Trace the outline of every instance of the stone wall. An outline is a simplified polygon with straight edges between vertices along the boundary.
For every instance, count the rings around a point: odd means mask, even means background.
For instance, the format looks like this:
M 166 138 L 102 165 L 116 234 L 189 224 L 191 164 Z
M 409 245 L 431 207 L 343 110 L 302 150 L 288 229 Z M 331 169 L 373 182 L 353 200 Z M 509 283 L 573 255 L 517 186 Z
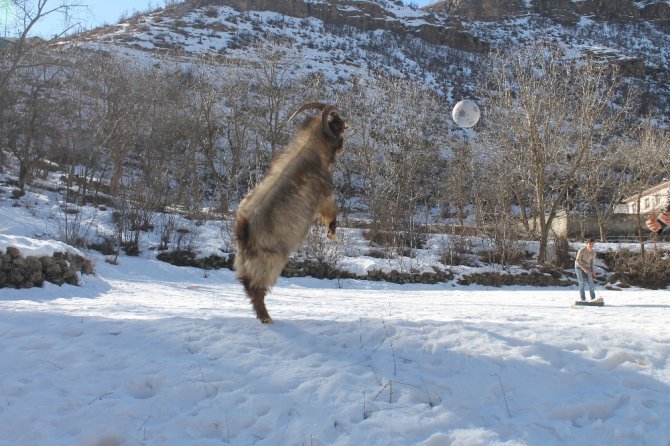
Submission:
M 402 284 L 416 283 L 427 284 L 446 283 L 454 279 L 454 275 L 450 270 L 433 267 L 433 271 L 424 272 L 414 271 L 399 271 L 395 270 L 387 271 L 375 270 L 367 271 L 366 275 L 360 275 L 337 269 L 332 266 L 314 259 L 290 259 L 281 272 L 282 277 L 312 277 L 322 279 L 351 279 L 388 282 Z M 544 286 L 569 286 L 574 285 L 575 281 L 565 277 L 564 272 L 558 268 L 554 270 L 536 270 L 515 274 L 508 274 L 495 272 L 473 273 L 459 277 L 457 281 L 458 285 L 466 285 L 475 284 L 488 286 L 521 285 Z M 178 266 L 190 266 L 204 269 L 233 268 L 234 254 L 230 253 L 223 257 L 212 255 L 206 258 L 196 258 L 195 254 L 188 251 L 170 251 L 161 253 L 157 257 L 158 259 Z
M 546 273 L 534 271 L 517 274 L 506 274 L 495 272 L 491 272 L 475 273 L 465 276 L 458 280 L 458 285 L 469 285 L 473 284 L 498 287 L 504 286 L 515 285 L 542 286 L 571 286 L 575 284 L 574 281 Z
M 78 286 L 78 271 L 88 275 L 93 273 L 92 262 L 80 256 L 67 253 L 57 252 L 50 256 L 29 256 L 23 257 L 18 249 L 14 247 L 8 247 L 5 253 L 0 252 L 0 288 L 22 288 L 41 287 L 45 281 L 59 285 L 66 283 Z
M 441 269 L 433 266 L 433 272 L 403 271 L 392 270 L 388 272 L 377 270 L 367 271 L 366 275 L 358 275 L 347 271 L 343 271 L 315 259 L 306 259 L 302 260 L 290 259 L 280 274 L 284 277 L 311 277 L 323 279 L 353 279 L 375 281 L 383 281 L 401 284 L 417 283 L 426 284 L 446 283 L 454 279 L 453 273 L 447 269 Z M 545 286 L 569 286 L 574 285 L 576 281 L 565 278 L 562 271 L 557 269 L 550 271 L 531 271 L 518 274 L 507 274 L 494 272 L 474 273 L 460 277 L 457 282 L 460 286 L 474 284 L 489 286 L 520 285 Z M 196 258 L 195 254 L 187 251 L 171 251 L 161 253 L 156 257 L 160 260 L 179 266 L 189 266 L 206 269 L 233 268 L 234 254 L 229 254 L 224 257 L 212 255 L 206 258 Z
M 350 272 L 340 270 L 315 259 L 307 259 L 303 260 L 289 259 L 281 273 L 282 277 L 311 277 L 323 279 L 353 279 L 377 281 L 385 281 L 402 284 L 411 283 L 419 283 L 430 284 L 446 282 L 454 278 L 449 270 L 441 270 L 434 267 L 434 272 L 419 272 L 415 271 L 403 272 L 395 271 L 385 272 L 378 270 L 368 271 L 364 277 Z M 188 251 L 167 251 L 157 255 L 159 260 L 178 266 L 190 266 L 205 269 L 217 269 L 222 268 L 233 269 L 234 257 L 232 253 L 222 257 L 214 255 L 204 258 L 196 258 L 195 254 Z
M 309 277 L 332 279 L 352 279 L 376 281 L 383 281 L 401 284 L 416 283 L 429 284 L 442 283 L 451 280 L 453 277 L 452 272 L 434 267 L 432 272 L 420 272 L 415 270 L 407 271 L 401 271 L 393 270 L 386 272 L 379 270 L 375 270 L 367 271 L 367 274 L 363 276 L 349 272 L 340 270 L 329 265 L 314 259 L 308 259 L 300 261 L 291 258 L 282 271 L 282 277 Z

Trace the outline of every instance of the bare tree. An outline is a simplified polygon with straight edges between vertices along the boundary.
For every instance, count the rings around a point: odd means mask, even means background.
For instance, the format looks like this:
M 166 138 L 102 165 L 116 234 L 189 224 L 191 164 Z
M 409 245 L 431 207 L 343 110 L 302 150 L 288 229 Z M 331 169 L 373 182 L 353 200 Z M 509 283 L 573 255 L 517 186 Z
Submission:
M 598 147 L 589 154 L 585 161 L 585 168 L 576 192 L 577 198 L 583 198 L 584 202 L 575 204 L 595 215 L 599 230 L 599 235 L 602 242 L 606 242 L 606 231 L 607 223 L 615 212 L 617 206 L 626 195 L 626 183 L 629 177 L 625 174 L 626 162 L 630 148 L 626 141 L 620 137 L 605 146 Z M 568 204 L 572 199 L 573 190 L 568 190 Z
M 12 82 L 21 71 L 42 67 L 53 64 L 53 60 L 44 57 L 44 49 L 55 39 L 72 29 L 73 14 L 82 8 L 80 4 L 73 2 L 61 0 L 56 1 L 42 0 L 33 1 L 29 0 L 3 0 L 0 4 L 5 22 L 3 23 L 5 35 L 16 36 L 12 44 L 3 46 L 0 50 L 0 107 L 3 111 L 3 119 L 8 119 L 8 115 L 12 112 L 12 101 L 16 96 L 20 87 L 20 82 Z M 51 39 L 47 40 L 30 37 L 36 25 L 44 20 L 60 15 L 64 20 L 62 29 Z M 3 154 L 0 150 L 0 169 L 4 164 Z
M 4 92 L 10 80 L 19 70 L 33 66 L 34 62 L 34 55 L 49 43 L 70 31 L 77 24 L 73 24 L 74 14 L 83 8 L 83 4 L 69 1 L 39 0 L 8 0 L 5 6 L 11 15 L 13 12 L 12 22 L 8 24 L 10 35 L 15 33 L 17 37 L 14 44 L 0 53 L 0 97 Z M 45 19 L 59 15 L 64 19 L 64 27 L 51 39 L 47 40 L 30 38 L 32 32 L 37 24 Z
M 345 160 L 342 164 L 344 185 L 351 189 L 349 193 L 360 198 L 357 204 L 363 205 L 370 216 L 370 237 L 387 250 L 395 248 L 398 253 L 406 252 L 406 248 L 415 248 L 419 242 L 419 225 L 428 219 L 429 210 L 436 206 L 440 191 L 439 168 L 445 162 L 439 157 L 440 135 L 447 133 L 439 130 L 445 121 L 436 119 L 445 108 L 440 101 L 417 85 L 406 81 L 378 78 L 374 85 L 353 84 L 348 92 L 342 95 L 343 108 L 351 110 L 355 115 L 350 118 L 355 123 L 350 140 L 343 155 Z
M 452 153 L 447 166 L 447 173 L 443 188 L 443 195 L 446 201 L 449 214 L 456 217 L 460 226 L 463 227 L 467 218 L 470 214 L 470 207 L 473 203 L 473 194 L 475 182 L 475 164 L 474 151 L 467 140 L 460 141 L 452 147 Z
M 496 143 L 489 147 L 493 161 L 509 167 L 511 171 L 518 172 L 519 180 L 532 188 L 533 218 L 538 224 L 540 246 L 538 260 L 541 264 L 547 260 L 547 245 L 552 222 L 559 208 L 564 202 L 568 189 L 574 185 L 584 168 L 587 156 L 598 142 L 609 137 L 622 117 L 627 111 L 627 107 L 613 107 L 613 101 L 618 98 L 619 84 L 618 77 L 611 67 L 585 60 L 568 60 L 558 49 L 541 46 L 532 46 L 506 54 L 498 54 L 492 60 L 489 79 L 492 93 L 486 107 L 492 124 L 488 128 L 490 139 Z
M 21 88 L 6 93 L 4 100 L 10 106 L 2 111 L 2 119 L 0 119 L 0 129 L 2 129 L 2 142 L 17 161 L 19 166 L 18 187 L 22 193 L 28 181 L 31 177 L 36 164 L 55 148 L 61 127 L 58 123 L 60 118 L 51 95 L 53 86 L 56 81 L 57 74 L 47 67 L 37 68 L 29 69 L 24 69 L 21 74 Z
M 81 93 L 89 95 L 90 103 L 88 116 L 95 131 L 93 138 L 94 144 L 107 152 L 111 165 L 110 193 L 114 194 L 119 191 L 124 172 L 126 162 L 131 151 L 135 150 L 139 132 L 143 130 L 142 124 L 146 122 L 146 111 L 148 104 L 141 95 L 137 93 L 139 83 L 144 77 L 144 71 L 129 61 L 108 53 L 99 53 L 88 62 L 89 76 L 88 88 Z
M 59 129 L 61 136 L 57 150 L 50 155 L 50 159 L 63 167 L 67 173 L 67 192 L 66 201 L 70 203 L 78 203 L 82 205 L 89 199 L 97 200 L 103 191 L 101 179 L 105 177 L 104 162 L 106 155 L 95 142 L 95 137 L 99 123 L 90 118 L 91 103 L 86 92 L 90 91 L 89 74 L 89 66 L 90 58 L 86 55 L 75 50 L 68 55 L 71 61 L 70 66 L 61 73 L 58 94 L 53 95 L 60 119 Z
M 257 114 L 260 122 L 257 130 L 267 144 L 269 151 L 269 160 L 273 158 L 280 147 L 284 145 L 288 140 L 285 130 L 285 119 L 290 105 L 289 100 L 296 91 L 296 75 L 292 71 L 295 67 L 297 58 L 288 51 L 280 42 L 270 43 L 265 42 L 262 47 L 258 48 L 260 58 L 254 78 L 258 103 Z M 308 98 L 301 98 L 301 102 Z
M 174 99 L 176 86 L 171 82 L 170 77 L 162 67 L 156 65 L 150 70 L 146 70 L 138 81 L 134 88 L 135 93 L 146 105 L 144 120 L 144 130 L 138 134 L 137 147 L 133 154 L 141 170 L 142 178 L 137 182 L 156 198 L 152 200 L 159 209 L 164 209 L 167 205 L 176 203 L 173 170 L 174 161 L 177 157 L 175 153 L 180 148 L 176 146 L 179 129 L 174 120 L 174 115 L 179 112 L 179 108 Z
M 641 213 L 641 199 L 643 191 L 659 182 L 667 172 L 667 167 L 669 146 L 667 134 L 653 124 L 652 119 L 648 119 L 635 130 L 634 139 L 626 153 L 626 168 L 627 178 L 624 189 L 628 196 L 637 196 L 636 209 L 636 214 L 641 255 L 644 255 L 645 249 L 644 243 L 645 239 L 645 232 L 644 217 Z
M 340 185 L 344 198 L 351 201 L 346 205 L 341 206 L 344 221 L 346 221 L 350 213 L 361 211 L 364 206 L 371 208 L 375 202 L 375 192 L 379 189 L 379 185 L 382 180 L 382 171 L 376 167 L 385 157 L 385 147 L 381 146 L 377 147 L 376 137 L 379 111 L 385 107 L 383 95 L 373 95 L 369 94 L 373 87 L 367 83 L 354 78 L 351 85 L 339 95 L 338 103 L 343 111 L 349 113 L 349 119 L 352 124 L 351 134 L 342 155 L 342 161 L 339 165 L 340 179 Z
M 216 112 L 217 118 L 217 143 L 206 152 L 206 162 L 207 176 L 213 183 L 212 200 L 218 200 L 219 212 L 227 213 L 242 199 L 245 193 L 255 185 L 260 175 L 257 171 L 258 159 L 263 158 L 260 145 L 254 131 L 256 119 L 252 112 L 257 105 L 256 100 L 252 95 L 240 95 L 239 91 L 252 91 L 251 84 L 254 78 L 254 72 L 245 67 L 229 67 L 224 78 L 218 80 Z

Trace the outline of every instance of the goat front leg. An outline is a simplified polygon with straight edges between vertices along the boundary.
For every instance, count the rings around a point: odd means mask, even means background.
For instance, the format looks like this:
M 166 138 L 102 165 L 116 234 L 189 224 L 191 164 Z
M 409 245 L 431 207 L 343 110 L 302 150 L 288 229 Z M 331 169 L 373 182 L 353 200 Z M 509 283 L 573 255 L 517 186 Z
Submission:
M 318 211 L 318 214 L 323 224 L 327 226 L 327 237 L 332 240 L 336 239 L 335 233 L 337 225 L 337 215 L 339 210 L 334 200 L 334 195 L 332 195 L 326 199 L 322 202 L 320 207 Z

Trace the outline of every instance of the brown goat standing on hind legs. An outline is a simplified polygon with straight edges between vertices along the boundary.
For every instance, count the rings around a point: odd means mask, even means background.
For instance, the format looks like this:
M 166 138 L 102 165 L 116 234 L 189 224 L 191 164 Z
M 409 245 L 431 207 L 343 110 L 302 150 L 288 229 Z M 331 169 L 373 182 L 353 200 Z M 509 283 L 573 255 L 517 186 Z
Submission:
M 235 231 L 237 246 L 237 252 L 234 264 L 237 275 L 251 301 L 258 319 L 263 323 L 272 323 L 264 302 L 267 292 L 276 282 L 292 251 L 302 243 L 317 216 L 326 225 L 328 238 L 335 240 L 336 220 L 338 209 L 334 201 L 334 191 L 331 174 L 335 161 L 335 155 L 343 149 L 343 132 L 347 127 L 336 106 L 310 102 L 300 107 L 289 119 L 301 112 L 310 109 L 319 109 L 321 114 L 307 118 L 291 142 L 273 162 L 265 178 L 251 190 L 238 207 Z

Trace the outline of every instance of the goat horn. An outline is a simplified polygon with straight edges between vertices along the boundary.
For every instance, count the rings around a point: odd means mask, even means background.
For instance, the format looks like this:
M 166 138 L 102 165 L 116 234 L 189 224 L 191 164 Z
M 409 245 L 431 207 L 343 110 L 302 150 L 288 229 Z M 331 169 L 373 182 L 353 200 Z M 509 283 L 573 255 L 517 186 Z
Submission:
M 317 109 L 321 111 L 322 111 L 327 107 L 325 104 L 318 102 L 312 102 L 303 105 L 290 116 L 286 121 L 287 123 L 292 120 L 295 116 L 303 111 L 310 109 Z

